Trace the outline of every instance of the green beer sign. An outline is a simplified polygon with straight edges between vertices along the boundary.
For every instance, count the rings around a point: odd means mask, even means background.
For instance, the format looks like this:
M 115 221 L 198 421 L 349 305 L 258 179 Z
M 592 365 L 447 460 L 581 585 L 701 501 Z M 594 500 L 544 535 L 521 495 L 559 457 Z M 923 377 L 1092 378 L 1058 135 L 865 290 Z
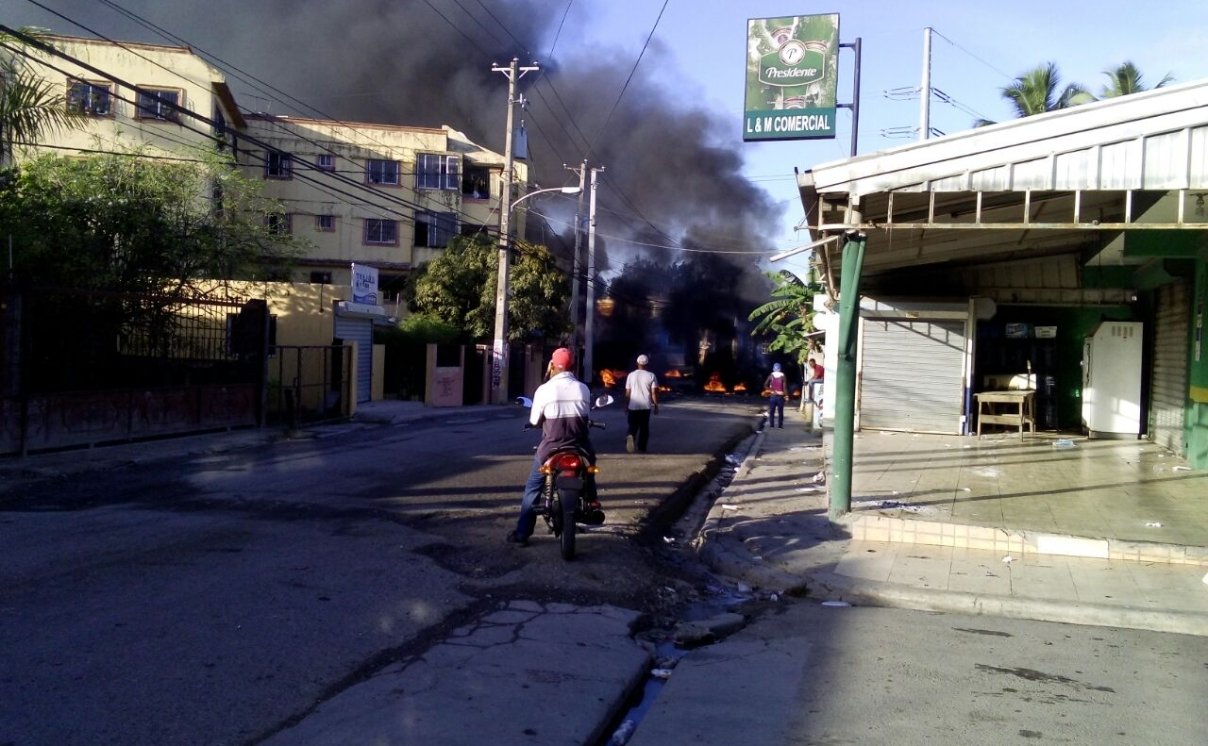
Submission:
M 752 19 L 748 23 L 744 140 L 784 140 L 814 138 L 833 138 L 836 106 L 839 14 Z

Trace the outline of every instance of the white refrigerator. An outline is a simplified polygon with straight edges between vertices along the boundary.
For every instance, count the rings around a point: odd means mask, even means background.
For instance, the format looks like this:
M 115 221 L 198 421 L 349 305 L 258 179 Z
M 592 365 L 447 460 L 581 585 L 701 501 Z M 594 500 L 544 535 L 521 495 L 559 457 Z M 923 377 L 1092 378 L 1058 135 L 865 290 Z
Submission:
M 1143 347 L 1142 342 L 1143 323 L 1139 322 L 1104 321 L 1085 339 L 1082 366 L 1083 379 L 1082 400 L 1082 419 L 1090 437 L 1108 438 L 1137 437 L 1141 434 L 1141 388 Z

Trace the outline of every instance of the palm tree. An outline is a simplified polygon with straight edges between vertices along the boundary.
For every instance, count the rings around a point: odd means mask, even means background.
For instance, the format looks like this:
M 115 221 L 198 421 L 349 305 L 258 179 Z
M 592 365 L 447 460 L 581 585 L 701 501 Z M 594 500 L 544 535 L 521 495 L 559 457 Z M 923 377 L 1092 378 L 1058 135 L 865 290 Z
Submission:
M 13 51 L 12 47 L 25 46 L 22 38 L 0 34 L 0 40 L 5 46 L 0 52 L 0 167 L 11 165 L 15 145 L 37 142 L 44 133 L 79 127 L 85 125 L 85 118 L 77 112 L 69 110 L 61 87 L 36 73 L 21 52 Z M 27 29 L 23 29 L 19 35 L 37 36 Z
M 1115 68 L 1103 71 L 1104 75 L 1108 76 L 1110 82 L 1101 89 L 1100 98 L 1110 98 L 1133 94 L 1150 89 L 1143 83 L 1141 74 L 1137 67 L 1130 61 L 1126 61 Z M 1175 79 L 1168 73 L 1153 87 L 1154 89 L 1163 87 Z
M 1001 96 L 1011 102 L 1018 118 L 1030 116 L 1066 108 L 1095 100 L 1093 95 L 1084 87 L 1078 84 L 1069 84 L 1057 95 L 1060 84 L 1060 78 L 1055 62 L 1043 63 L 1018 77 L 1009 85 L 1001 89 Z M 995 123 L 990 120 L 981 119 L 975 122 L 975 126 L 982 126 Z
M 815 283 L 806 283 L 791 273 L 783 271 L 776 274 L 768 274 L 774 285 L 770 294 L 771 300 L 750 312 L 748 320 L 758 322 L 751 332 L 751 336 L 767 336 L 772 338 L 767 350 L 783 352 L 802 365 L 814 346 L 810 335 L 815 329 L 813 323 L 813 301 L 815 294 L 821 292 L 821 287 Z

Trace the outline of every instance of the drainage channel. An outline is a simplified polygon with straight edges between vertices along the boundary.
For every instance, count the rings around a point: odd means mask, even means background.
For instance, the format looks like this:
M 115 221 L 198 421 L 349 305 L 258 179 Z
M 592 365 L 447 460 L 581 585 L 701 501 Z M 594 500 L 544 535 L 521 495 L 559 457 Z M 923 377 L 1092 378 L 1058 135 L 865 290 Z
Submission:
M 724 465 L 712 481 L 699 493 L 664 538 L 670 548 L 666 561 L 679 564 L 694 563 L 693 574 L 703 579 L 700 597 L 684 606 L 677 614 L 679 622 L 674 629 L 651 630 L 644 639 L 651 647 L 653 664 L 645 679 L 634 691 L 620 713 L 605 731 L 603 739 L 594 746 L 622 746 L 633 736 L 644 717 L 648 714 L 680 660 L 694 649 L 707 645 L 745 625 L 745 620 L 736 627 L 719 627 L 715 636 L 711 622 L 721 619 L 733 620 L 735 610 L 760 600 L 751 589 L 742 584 L 719 578 L 689 557 L 683 548 L 691 546 L 715 500 L 733 480 L 751 441 L 748 440 L 726 456 Z

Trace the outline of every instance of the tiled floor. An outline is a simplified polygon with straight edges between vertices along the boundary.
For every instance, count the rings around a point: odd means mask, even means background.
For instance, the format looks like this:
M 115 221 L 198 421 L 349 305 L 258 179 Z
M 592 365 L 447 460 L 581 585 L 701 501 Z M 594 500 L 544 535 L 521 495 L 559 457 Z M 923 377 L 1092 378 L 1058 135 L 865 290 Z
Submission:
M 854 440 L 852 512 L 871 511 L 900 517 L 1130 541 L 1208 546 L 1208 473 L 1192 471 L 1177 458 L 1145 440 L 1093 440 L 1064 434 L 1073 444 L 1072 448 L 1055 447 L 1058 435 L 988 435 L 983 438 L 863 431 Z
M 834 568 L 837 574 L 849 577 L 920 588 L 998 596 L 1096 604 L 1168 611 L 1208 612 L 1208 595 L 1201 580 L 1204 568 L 1056 556 L 1033 556 L 1022 559 L 996 552 L 937 546 L 906 545 L 898 543 L 855 541 Z

